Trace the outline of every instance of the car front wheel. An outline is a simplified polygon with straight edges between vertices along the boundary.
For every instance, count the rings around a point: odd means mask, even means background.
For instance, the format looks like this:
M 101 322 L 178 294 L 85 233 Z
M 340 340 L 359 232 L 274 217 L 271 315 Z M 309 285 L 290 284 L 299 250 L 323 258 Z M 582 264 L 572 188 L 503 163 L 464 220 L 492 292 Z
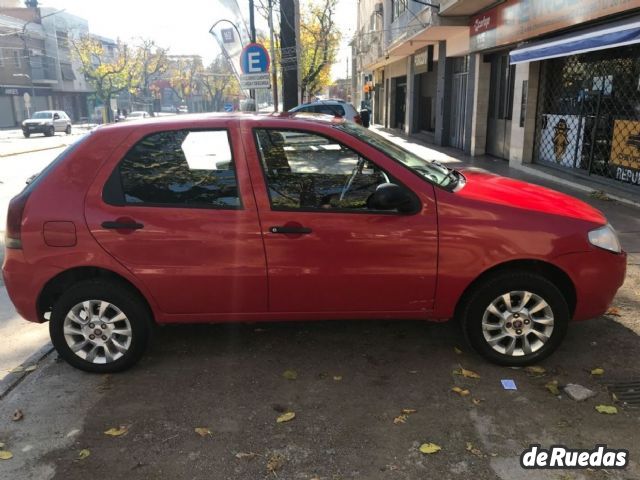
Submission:
M 46 136 L 54 136 L 55 134 L 55 130 L 54 126 L 51 126 L 47 128 L 44 134 Z
M 71 125 L 67 125 L 67 128 L 66 126 L 65 132 L 67 135 L 71 134 Z
M 68 289 L 55 304 L 50 318 L 50 334 L 52 342 L 60 356 L 73 366 L 85 371 L 99 373 L 110 373 L 124 370 L 135 364 L 141 357 L 146 349 L 151 330 L 151 317 L 147 307 L 138 295 L 119 283 L 101 280 L 88 280 L 77 284 Z
M 494 363 L 510 366 L 523 366 L 535 363 L 547 357 L 558 347 L 565 335 L 570 315 L 566 299 L 556 285 L 543 276 L 535 273 L 521 272 L 504 272 L 490 278 L 479 286 L 471 293 L 462 309 L 461 319 L 465 335 L 475 350 Z

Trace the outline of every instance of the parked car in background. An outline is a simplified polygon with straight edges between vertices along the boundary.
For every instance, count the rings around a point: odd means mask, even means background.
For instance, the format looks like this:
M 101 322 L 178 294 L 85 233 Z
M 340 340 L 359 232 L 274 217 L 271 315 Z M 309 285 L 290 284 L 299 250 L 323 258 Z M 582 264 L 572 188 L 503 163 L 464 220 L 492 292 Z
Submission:
M 127 115 L 124 121 L 139 120 L 151 117 L 150 116 L 149 113 L 145 111 L 133 111 Z
M 326 100 L 321 100 L 300 105 L 293 108 L 288 112 L 309 113 L 316 113 L 332 115 L 358 124 L 362 124 L 361 118 L 355 107 L 353 105 L 342 100 L 330 99 Z
M 22 121 L 22 130 L 25 137 L 27 138 L 34 133 L 42 133 L 46 136 L 53 136 L 57 132 L 64 132 L 67 134 L 71 134 L 72 124 L 71 120 L 64 111 L 52 110 L 50 111 L 41 111 L 35 112 L 29 119 Z
M 153 324 L 295 320 L 386 319 L 444 320 L 457 317 L 470 344 L 490 361 L 518 367 L 540 361 L 559 347 L 571 320 L 584 320 L 604 313 L 625 277 L 626 257 L 615 232 L 601 212 L 572 197 L 542 187 L 472 169 L 455 170 L 417 156 L 355 123 L 320 115 L 229 115 L 176 116 L 100 127 L 66 150 L 9 203 L 3 276 L 10 297 L 20 315 L 33 322 L 49 321 L 51 339 L 60 356 L 76 367 L 91 372 L 114 372 L 131 366 L 143 355 Z

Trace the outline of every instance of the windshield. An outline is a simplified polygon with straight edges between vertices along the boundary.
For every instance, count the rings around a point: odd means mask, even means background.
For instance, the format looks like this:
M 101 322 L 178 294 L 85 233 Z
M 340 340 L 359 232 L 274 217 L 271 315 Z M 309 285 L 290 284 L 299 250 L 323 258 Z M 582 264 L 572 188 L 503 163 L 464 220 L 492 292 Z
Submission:
M 336 127 L 376 148 L 388 156 L 400 162 L 413 171 L 431 182 L 444 187 L 452 187 L 457 184 L 459 178 L 457 172 L 444 166 L 435 160 L 426 160 L 404 149 L 376 133 L 355 123 L 349 122 L 344 122 Z
M 36 112 L 33 116 L 32 118 L 37 119 L 48 119 L 52 118 L 52 113 L 50 112 Z

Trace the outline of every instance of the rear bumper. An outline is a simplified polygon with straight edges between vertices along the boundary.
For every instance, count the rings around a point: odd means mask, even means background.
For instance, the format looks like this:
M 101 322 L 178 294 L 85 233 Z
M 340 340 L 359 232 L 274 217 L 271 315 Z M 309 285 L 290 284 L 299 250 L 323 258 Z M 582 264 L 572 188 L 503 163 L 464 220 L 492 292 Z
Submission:
M 624 282 L 626 271 L 627 253 L 615 254 L 595 247 L 593 251 L 563 255 L 554 260 L 554 263 L 564 270 L 570 277 L 576 289 L 576 306 L 573 319 L 577 321 L 584 320 L 602 315 L 606 312 L 618 290 Z

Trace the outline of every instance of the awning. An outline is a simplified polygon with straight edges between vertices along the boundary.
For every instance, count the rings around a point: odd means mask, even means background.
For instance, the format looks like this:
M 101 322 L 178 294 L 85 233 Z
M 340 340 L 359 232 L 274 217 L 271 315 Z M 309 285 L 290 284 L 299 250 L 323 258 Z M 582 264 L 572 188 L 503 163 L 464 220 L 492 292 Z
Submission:
M 599 26 L 591 29 L 551 39 L 514 50 L 510 52 L 510 60 L 511 64 L 523 63 L 561 57 L 633 44 L 640 43 L 640 18 L 636 16 L 635 18 Z

